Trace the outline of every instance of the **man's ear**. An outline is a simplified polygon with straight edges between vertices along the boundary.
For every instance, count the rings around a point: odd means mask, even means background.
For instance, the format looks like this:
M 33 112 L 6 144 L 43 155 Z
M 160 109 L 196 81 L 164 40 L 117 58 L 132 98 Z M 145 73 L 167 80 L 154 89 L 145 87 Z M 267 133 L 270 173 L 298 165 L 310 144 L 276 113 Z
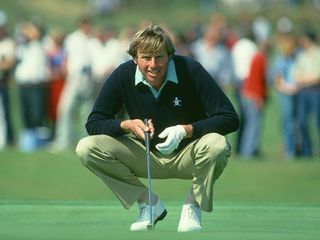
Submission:
M 137 63 L 137 58 L 135 57 L 134 56 L 133 60 L 136 65 Z

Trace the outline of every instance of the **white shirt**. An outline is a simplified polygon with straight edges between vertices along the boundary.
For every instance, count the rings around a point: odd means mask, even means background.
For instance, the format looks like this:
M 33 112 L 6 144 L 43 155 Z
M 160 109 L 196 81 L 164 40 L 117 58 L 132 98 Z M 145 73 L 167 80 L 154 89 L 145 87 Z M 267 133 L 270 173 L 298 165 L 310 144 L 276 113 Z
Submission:
M 33 84 L 45 82 L 49 81 L 48 77 L 49 73 L 48 63 L 46 54 L 40 42 L 36 41 L 31 41 L 31 42 L 18 46 L 17 53 L 18 63 L 15 70 L 15 78 L 17 83 L 22 84 Z
M 242 81 L 248 76 L 250 68 L 251 63 L 254 55 L 257 51 L 258 49 L 255 43 L 248 39 L 244 38 L 237 41 L 232 49 L 232 58 L 234 66 L 234 71 L 237 78 L 241 81 Z
M 298 83 L 305 84 L 309 85 L 318 84 L 320 83 L 320 49 L 317 45 L 308 50 L 302 50 L 298 56 L 297 57 L 296 62 L 294 66 L 294 73 L 297 77 L 302 76 L 302 81 L 300 78 L 295 80 Z M 304 77 L 311 77 L 316 80 L 311 82 L 305 82 Z
M 92 62 L 90 50 L 91 49 L 90 44 L 94 44 L 93 39 L 89 38 L 91 37 L 78 30 L 72 33 L 71 33 L 66 37 L 64 47 L 67 57 L 67 71 L 69 75 L 79 75 L 85 66 L 86 67 L 91 66 Z

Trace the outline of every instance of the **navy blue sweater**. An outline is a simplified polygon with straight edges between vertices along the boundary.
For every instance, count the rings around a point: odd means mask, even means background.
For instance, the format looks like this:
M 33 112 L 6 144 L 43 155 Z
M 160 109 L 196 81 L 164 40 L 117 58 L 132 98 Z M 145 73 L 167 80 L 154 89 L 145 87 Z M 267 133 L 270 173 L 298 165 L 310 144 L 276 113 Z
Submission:
M 164 142 L 156 136 L 167 127 L 182 124 L 192 124 L 193 128 L 193 137 L 185 139 L 180 144 L 179 149 L 191 141 L 209 133 L 213 132 L 225 135 L 237 130 L 239 125 L 239 120 L 234 108 L 229 100 L 218 86 L 214 80 L 200 64 L 191 58 L 174 55 L 173 58 L 178 79 L 178 84 L 170 81 L 167 82 L 158 99 L 154 96 L 147 86 L 142 83 L 135 86 L 135 78 L 136 64 L 131 60 L 120 65 L 110 76 L 106 81 L 97 98 L 86 124 L 86 129 L 90 135 L 105 134 L 115 137 L 126 134 L 120 127 L 120 123 L 123 119 L 116 119 L 115 116 L 124 105 L 130 119 L 143 119 L 147 118 L 152 119 L 155 129 L 155 137 L 151 142 L 152 149 L 159 142 Z

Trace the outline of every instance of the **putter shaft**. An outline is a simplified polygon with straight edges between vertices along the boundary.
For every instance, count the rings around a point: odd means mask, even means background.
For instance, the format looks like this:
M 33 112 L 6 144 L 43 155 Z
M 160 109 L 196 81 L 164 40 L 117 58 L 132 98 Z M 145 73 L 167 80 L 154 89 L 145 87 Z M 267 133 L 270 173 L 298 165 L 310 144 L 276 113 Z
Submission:
M 145 136 L 146 153 L 147 165 L 148 185 L 148 197 L 150 209 L 150 221 L 147 227 L 148 230 L 152 230 L 153 228 L 153 220 L 152 207 L 151 190 L 151 180 L 150 163 L 150 134 L 149 130 L 144 132 Z M 144 119 L 144 123 L 148 126 L 148 119 Z

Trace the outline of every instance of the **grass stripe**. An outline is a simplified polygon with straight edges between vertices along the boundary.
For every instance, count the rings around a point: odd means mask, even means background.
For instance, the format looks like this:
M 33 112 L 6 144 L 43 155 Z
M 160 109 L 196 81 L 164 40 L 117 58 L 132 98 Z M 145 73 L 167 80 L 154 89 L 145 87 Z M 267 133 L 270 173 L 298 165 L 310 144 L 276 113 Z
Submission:
M 181 234 L 175 233 L 181 208 L 179 203 L 175 201 L 165 203 L 169 213 L 165 221 L 159 223 L 155 231 L 151 233 L 131 233 L 128 229 L 136 215 L 136 209 L 124 210 L 116 201 L 105 204 L 98 202 L 74 202 L 70 201 L 28 202 L 19 201 L 15 202 L 0 202 L 0 239 L 31 239 L 35 240 L 40 239 L 145 239 L 195 239 L 195 237 L 202 239 L 230 239 L 234 238 L 241 239 L 288 239 L 317 239 L 320 235 L 320 206 L 313 206 L 274 204 L 265 205 L 238 203 L 217 203 L 213 213 L 203 213 L 203 219 L 204 232 Z

